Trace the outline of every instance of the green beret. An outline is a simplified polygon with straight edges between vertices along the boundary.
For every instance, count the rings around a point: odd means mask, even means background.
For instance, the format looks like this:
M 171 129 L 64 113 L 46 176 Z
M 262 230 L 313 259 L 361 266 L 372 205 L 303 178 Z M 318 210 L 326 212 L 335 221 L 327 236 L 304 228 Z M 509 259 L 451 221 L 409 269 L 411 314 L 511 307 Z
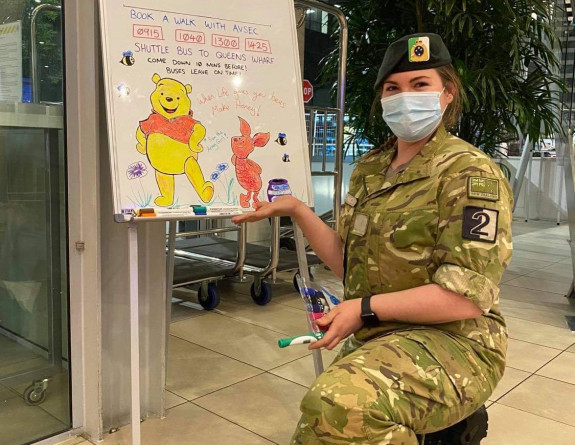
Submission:
M 405 36 L 391 44 L 386 52 L 378 74 L 377 80 L 374 86 L 375 90 L 379 88 L 383 82 L 390 74 L 395 73 L 435 68 L 451 64 L 452 62 L 451 56 L 443 41 L 439 35 L 432 33 L 419 33 Z

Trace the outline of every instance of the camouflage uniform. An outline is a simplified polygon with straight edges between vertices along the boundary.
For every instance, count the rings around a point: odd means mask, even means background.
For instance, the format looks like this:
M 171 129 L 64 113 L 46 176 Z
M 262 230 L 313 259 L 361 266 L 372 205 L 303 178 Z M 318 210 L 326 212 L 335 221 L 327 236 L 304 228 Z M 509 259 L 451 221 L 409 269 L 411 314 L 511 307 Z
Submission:
M 340 234 L 345 245 L 345 299 L 360 298 L 370 295 L 394 292 L 434 283 L 468 298 L 484 311 L 480 318 L 427 326 L 384 321 L 376 328 L 363 328 L 348 340 L 338 358 L 314 383 L 302 401 L 301 408 L 303 414 L 291 444 L 313 445 L 340 444 L 416 445 L 415 433 L 427 433 L 443 429 L 470 415 L 487 400 L 504 372 L 507 337 L 505 323 L 498 309 L 498 284 L 511 256 L 512 193 L 499 168 L 483 153 L 440 127 L 434 136 L 413 159 L 405 170 L 386 179 L 385 175 L 395 152 L 395 140 L 369 153 L 360 159 L 350 181 L 350 188 L 343 207 Z

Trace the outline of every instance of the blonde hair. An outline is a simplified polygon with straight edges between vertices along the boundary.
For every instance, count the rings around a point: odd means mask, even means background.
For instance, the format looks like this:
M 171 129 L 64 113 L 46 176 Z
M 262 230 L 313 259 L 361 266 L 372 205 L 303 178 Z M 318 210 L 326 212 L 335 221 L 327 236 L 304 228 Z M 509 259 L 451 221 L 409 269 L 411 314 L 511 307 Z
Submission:
M 453 95 L 453 100 L 447 107 L 443 117 L 443 125 L 449 130 L 456 129 L 460 116 L 462 112 L 465 93 L 462 87 L 461 81 L 454 67 L 451 64 L 435 68 L 439 75 L 445 88 Z

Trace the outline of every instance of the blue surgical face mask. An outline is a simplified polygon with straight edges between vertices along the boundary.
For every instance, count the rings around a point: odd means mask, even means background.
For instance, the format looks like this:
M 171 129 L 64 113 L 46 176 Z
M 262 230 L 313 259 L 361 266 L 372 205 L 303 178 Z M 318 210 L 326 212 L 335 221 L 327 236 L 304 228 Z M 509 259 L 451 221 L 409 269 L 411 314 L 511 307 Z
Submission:
M 393 132 L 398 138 L 408 142 L 415 142 L 423 139 L 430 135 L 438 127 L 441 122 L 443 113 L 441 108 L 440 97 L 445 89 L 440 92 L 413 92 L 401 93 L 385 98 L 381 99 L 383 111 L 383 118 Z

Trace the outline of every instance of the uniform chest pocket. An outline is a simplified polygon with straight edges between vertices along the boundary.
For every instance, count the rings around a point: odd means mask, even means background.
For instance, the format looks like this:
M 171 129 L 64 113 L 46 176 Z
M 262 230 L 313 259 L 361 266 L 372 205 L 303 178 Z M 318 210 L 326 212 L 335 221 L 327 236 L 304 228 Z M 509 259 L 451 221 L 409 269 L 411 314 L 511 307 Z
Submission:
M 437 233 L 438 217 L 438 209 L 435 207 L 424 209 L 406 209 L 399 212 L 387 212 L 384 216 L 384 225 L 389 226 L 389 238 L 383 237 L 386 242 L 390 242 L 394 248 L 399 249 L 414 248 L 418 246 L 426 247 L 435 245 Z
M 370 279 L 378 281 L 383 288 L 382 290 L 395 291 L 415 287 L 426 283 L 430 275 L 429 269 L 432 265 L 432 256 L 436 244 L 438 220 L 439 220 L 437 207 L 406 209 L 390 212 L 383 209 L 375 214 L 371 222 L 370 233 L 378 232 L 377 258 L 371 259 L 378 265 Z

